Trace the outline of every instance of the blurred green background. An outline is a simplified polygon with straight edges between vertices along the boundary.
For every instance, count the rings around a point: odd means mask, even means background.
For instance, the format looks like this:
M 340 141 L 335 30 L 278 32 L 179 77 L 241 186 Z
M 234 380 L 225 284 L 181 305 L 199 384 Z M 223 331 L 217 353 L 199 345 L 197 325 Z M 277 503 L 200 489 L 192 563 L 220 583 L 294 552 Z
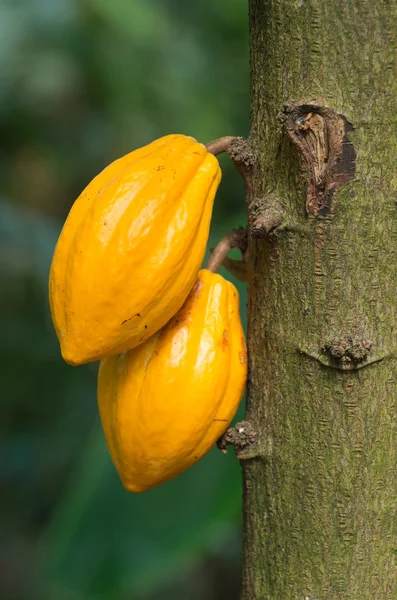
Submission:
M 98 419 L 96 403 L 96 364 L 75 368 L 62 363 L 46 300 L 48 271 L 56 240 L 71 204 L 92 177 L 114 159 L 167 133 L 186 133 L 205 143 L 222 135 L 247 135 L 249 122 L 248 23 L 246 0 L 0 0 L 0 228 L 1 324 L 0 347 L 1 391 L 1 478 L 0 597 L 4 600 L 222 600 L 237 600 L 239 594 L 241 485 L 239 464 L 230 450 L 226 456 L 214 449 L 199 464 L 175 480 L 139 496 L 124 492 L 107 453 Z M 227 157 L 220 157 L 224 177 L 216 200 L 209 247 L 231 228 L 245 223 L 243 186 Z M 242 314 L 245 320 L 246 290 L 240 285 Z

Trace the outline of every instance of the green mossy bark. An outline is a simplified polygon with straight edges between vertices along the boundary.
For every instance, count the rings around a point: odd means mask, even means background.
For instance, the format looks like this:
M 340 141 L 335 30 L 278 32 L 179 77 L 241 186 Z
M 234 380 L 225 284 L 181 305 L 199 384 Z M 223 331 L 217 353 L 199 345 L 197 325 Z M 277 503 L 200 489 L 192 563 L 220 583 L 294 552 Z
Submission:
M 243 461 L 244 485 L 244 566 L 242 599 L 247 600 L 397 600 L 397 144 L 397 2 L 393 0 L 250 0 L 252 113 L 251 142 L 255 157 L 253 204 L 257 212 L 258 199 L 270 197 L 285 209 L 282 225 L 260 239 L 249 234 L 248 262 L 250 375 L 248 388 L 247 419 L 257 429 L 257 456 Z M 315 102 L 344 115 L 355 129 L 348 135 L 357 153 L 355 178 L 336 191 L 328 215 L 311 216 L 306 212 L 307 169 L 279 119 L 284 104 Z M 330 355 L 330 349 L 348 344 L 351 337 L 364 348 L 365 360 L 343 362 Z

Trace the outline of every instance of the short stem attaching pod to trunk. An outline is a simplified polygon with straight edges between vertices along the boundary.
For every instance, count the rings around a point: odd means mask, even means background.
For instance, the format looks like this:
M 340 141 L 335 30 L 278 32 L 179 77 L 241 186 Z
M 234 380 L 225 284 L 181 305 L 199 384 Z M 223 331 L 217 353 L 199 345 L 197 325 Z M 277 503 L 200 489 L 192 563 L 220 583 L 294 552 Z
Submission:
M 212 252 L 205 269 L 216 272 L 222 264 L 227 255 L 232 248 L 238 248 L 241 252 L 244 259 L 244 257 L 247 245 L 246 239 L 247 233 L 246 228 L 241 227 L 230 231 L 218 244 Z
M 239 138 L 232 136 L 224 136 L 214 140 L 205 145 L 208 152 L 217 155 L 224 152 L 227 152 L 233 142 Z

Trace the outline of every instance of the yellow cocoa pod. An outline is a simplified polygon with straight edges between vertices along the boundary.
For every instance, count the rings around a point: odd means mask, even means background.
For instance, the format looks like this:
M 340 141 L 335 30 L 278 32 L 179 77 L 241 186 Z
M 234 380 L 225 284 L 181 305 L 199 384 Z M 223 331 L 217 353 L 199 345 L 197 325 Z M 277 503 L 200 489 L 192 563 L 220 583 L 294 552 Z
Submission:
M 126 489 L 132 492 L 142 492 L 175 477 L 190 467 L 206 454 L 227 428 L 236 412 L 245 387 L 247 366 L 245 339 L 240 319 L 238 292 L 234 286 L 220 276 L 207 270 L 202 270 L 195 285 L 182 308 L 165 327 L 140 346 L 124 354 L 104 359 L 100 365 L 98 381 L 98 403 L 104 433 L 113 461 Z
M 64 358 L 68 363 L 77 365 L 125 351 L 140 344 L 166 324 L 182 305 L 195 282 L 206 249 L 214 197 L 222 176 L 217 159 L 193 138 L 181 135 L 168 135 L 113 162 L 91 182 L 72 206 L 56 246 L 49 277 L 49 294 L 52 317 Z

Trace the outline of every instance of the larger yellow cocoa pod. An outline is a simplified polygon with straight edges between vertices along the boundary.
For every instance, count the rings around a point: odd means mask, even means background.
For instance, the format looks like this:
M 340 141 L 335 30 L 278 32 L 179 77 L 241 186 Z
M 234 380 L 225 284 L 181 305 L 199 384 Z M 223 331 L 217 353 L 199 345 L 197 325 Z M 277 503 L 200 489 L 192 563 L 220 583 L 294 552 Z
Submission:
M 164 328 L 141 345 L 127 353 L 105 359 L 101 362 L 98 379 L 98 403 L 104 434 L 115 466 L 126 489 L 133 492 L 142 492 L 177 476 L 195 463 L 206 454 L 227 428 L 236 412 L 245 387 L 247 366 L 245 340 L 240 318 L 238 292 L 234 286 L 220 276 L 207 270 L 202 270 L 194 287 L 182 308 Z
M 214 197 L 220 181 L 221 173 L 217 159 L 193 138 L 181 135 L 169 135 L 129 154 L 111 164 L 90 183 L 72 206 L 56 246 L 50 273 L 49 294 L 52 316 L 64 359 L 71 364 L 77 365 L 119 353 L 137 346 L 165 325 L 182 305 L 194 283 L 202 262 L 208 237 Z

